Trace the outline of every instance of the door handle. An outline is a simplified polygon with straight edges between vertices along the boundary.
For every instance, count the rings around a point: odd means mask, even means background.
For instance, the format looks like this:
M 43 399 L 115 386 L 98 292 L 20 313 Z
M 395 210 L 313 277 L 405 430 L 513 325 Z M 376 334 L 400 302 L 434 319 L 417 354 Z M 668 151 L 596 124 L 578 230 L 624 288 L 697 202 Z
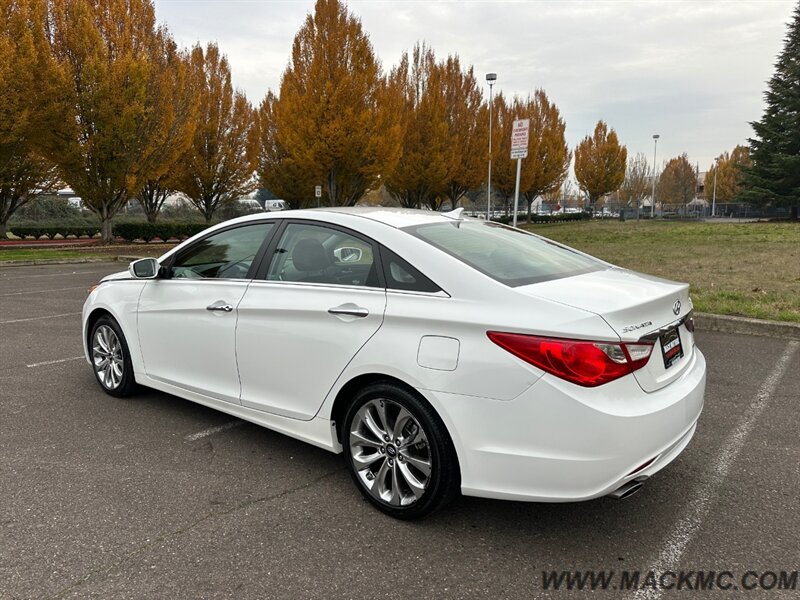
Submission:
M 213 311 L 219 311 L 228 313 L 233 311 L 233 306 L 227 303 L 223 300 L 219 300 L 206 307 L 206 310 Z
M 368 309 L 354 305 L 354 304 L 350 303 L 328 309 L 328 314 L 351 316 L 361 318 L 367 317 L 369 313 Z

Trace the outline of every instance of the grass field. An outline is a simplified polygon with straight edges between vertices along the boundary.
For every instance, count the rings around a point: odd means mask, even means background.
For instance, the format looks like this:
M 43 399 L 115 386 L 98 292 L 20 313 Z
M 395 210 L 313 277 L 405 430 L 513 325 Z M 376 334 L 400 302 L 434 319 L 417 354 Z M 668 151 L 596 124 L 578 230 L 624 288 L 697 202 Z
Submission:
M 12 262 L 38 260 L 51 260 L 92 259 L 113 259 L 119 256 L 159 256 L 175 245 L 155 244 L 116 245 L 108 246 L 96 246 L 73 248 L 66 247 L 58 248 L 22 248 L 8 247 L 0 248 L 0 263 L 8 261 Z
M 796 322 L 800 322 L 800 224 L 780 223 L 705 223 L 630 221 L 612 221 L 523 226 L 534 232 L 591 254 L 617 265 L 666 278 L 690 283 L 694 306 L 697 311 Z

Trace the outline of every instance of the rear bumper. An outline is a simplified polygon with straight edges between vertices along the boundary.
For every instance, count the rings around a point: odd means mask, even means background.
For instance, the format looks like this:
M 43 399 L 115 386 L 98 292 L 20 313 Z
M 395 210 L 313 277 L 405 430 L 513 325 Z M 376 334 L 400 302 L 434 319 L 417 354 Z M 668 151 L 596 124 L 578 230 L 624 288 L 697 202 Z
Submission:
M 645 394 L 631 375 L 598 388 L 583 388 L 546 375 L 514 400 L 503 401 L 437 392 L 425 392 L 444 419 L 456 445 L 462 473 L 462 492 L 466 495 L 515 500 L 557 502 L 586 500 L 606 495 L 628 481 L 651 476 L 675 459 L 691 440 L 703 407 L 706 364 L 703 356 L 696 348 L 691 362 L 678 379 L 658 391 Z

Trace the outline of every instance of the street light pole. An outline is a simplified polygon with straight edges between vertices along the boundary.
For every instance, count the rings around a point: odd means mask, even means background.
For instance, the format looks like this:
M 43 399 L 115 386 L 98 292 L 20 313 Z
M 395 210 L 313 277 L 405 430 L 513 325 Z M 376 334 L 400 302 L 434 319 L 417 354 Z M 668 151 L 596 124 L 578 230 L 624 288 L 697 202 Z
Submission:
M 493 108 L 492 95 L 493 85 L 497 78 L 496 73 L 486 73 L 486 80 L 490 86 L 489 103 L 489 144 L 488 171 L 487 194 L 487 211 L 486 218 L 487 222 L 491 220 L 491 186 L 492 164 L 492 135 L 493 113 Z
M 653 134 L 654 146 L 654 151 L 653 174 L 652 186 L 651 207 L 651 218 L 655 218 L 655 199 L 656 177 L 656 166 L 657 146 L 657 142 L 660 136 L 659 134 Z

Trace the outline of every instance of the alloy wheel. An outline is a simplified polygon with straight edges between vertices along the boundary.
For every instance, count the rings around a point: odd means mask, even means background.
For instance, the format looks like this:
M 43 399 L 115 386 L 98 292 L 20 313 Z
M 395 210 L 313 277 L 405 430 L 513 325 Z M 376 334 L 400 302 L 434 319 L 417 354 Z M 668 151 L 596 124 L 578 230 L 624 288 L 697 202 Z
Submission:
M 110 390 L 114 390 L 119 387 L 122 381 L 124 372 L 124 358 L 122 345 L 115 331 L 109 325 L 102 325 L 94 332 L 92 347 L 92 361 L 97 378 L 104 387 Z
M 410 506 L 422 498 L 431 480 L 431 474 L 434 467 L 428 437 L 417 419 L 405 408 L 398 403 L 384 398 L 371 399 L 361 407 L 352 420 L 349 435 L 350 454 L 353 466 L 359 480 L 374 498 L 391 506 Z

